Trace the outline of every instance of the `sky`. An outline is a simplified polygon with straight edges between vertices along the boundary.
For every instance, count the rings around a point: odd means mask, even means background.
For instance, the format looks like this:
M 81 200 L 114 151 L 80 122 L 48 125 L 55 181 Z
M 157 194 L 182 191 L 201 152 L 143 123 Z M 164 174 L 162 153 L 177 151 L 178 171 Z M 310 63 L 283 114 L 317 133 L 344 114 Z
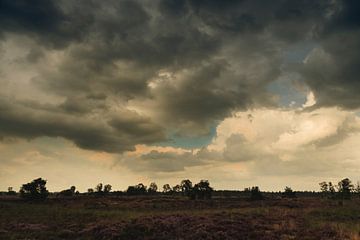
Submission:
M 241 189 L 257 185 L 263 190 L 278 191 L 289 185 L 295 190 L 319 190 L 318 183 L 324 181 L 336 182 L 348 176 L 355 183 L 360 180 L 360 14 L 360 2 L 356 0 L 297 1 L 287 0 L 266 1 L 250 0 L 107 0 L 103 1 L 87 0 L 70 1 L 64 0 L 1 0 L 0 8 L 0 190 L 4 191 L 10 186 L 18 190 L 22 184 L 39 177 L 46 179 L 49 191 L 58 191 L 74 185 L 83 192 L 100 182 L 113 185 L 113 190 L 124 190 L 130 185 L 155 181 L 160 187 L 167 183 L 174 185 L 186 178 L 196 182 L 206 178 L 215 189 Z

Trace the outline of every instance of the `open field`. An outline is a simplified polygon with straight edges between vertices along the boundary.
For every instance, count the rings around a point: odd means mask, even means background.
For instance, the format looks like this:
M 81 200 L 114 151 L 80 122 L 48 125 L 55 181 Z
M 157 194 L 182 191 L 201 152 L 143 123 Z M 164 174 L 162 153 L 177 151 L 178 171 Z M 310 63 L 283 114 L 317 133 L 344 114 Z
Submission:
M 29 203 L 15 198 L 11 199 L 2 198 L 0 202 L 0 239 L 148 239 L 310 239 L 359 239 L 360 223 L 360 200 L 356 199 L 345 201 L 342 205 L 337 201 L 317 198 L 273 199 L 252 202 L 238 198 L 217 198 L 206 201 L 192 201 L 182 197 L 160 196 L 134 197 L 94 197 L 80 196 L 75 198 L 49 199 L 42 203 Z

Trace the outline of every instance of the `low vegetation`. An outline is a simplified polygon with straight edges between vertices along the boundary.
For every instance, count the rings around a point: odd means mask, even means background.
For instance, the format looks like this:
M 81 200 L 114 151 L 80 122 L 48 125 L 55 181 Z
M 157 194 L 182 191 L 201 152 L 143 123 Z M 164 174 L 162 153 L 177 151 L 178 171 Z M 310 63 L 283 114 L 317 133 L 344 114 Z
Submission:
M 0 239 L 128 239 L 134 240 L 147 239 L 265 239 L 347 239 L 354 240 L 360 238 L 360 200 L 356 188 L 349 179 L 342 179 L 333 190 L 329 190 L 329 183 L 320 183 L 320 192 L 305 192 L 293 191 L 289 186 L 282 192 L 262 192 L 258 186 L 249 187 L 242 191 L 215 191 L 205 179 L 193 185 L 191 181 L 187 179 L 172 187 L 167 183 L 160 192 L 156 183 L 151 183 L 148 187 L 141 183 L 127 188 L 125 192 L 113 191 L 110 184 L 99 184 L 93 189 L 85 193 L 78 193 L 74 185 L 58 193 L 49 193 L 46 187 L 46 180 L 39 178 L 23 185 L 19 194 L 10 188 L 0 196 Z

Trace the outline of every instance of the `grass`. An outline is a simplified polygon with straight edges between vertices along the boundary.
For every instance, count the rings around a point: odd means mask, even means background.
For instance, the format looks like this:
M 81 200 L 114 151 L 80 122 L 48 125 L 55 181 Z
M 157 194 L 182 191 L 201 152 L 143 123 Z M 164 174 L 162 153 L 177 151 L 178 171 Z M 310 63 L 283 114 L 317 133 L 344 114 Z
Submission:
M 319 227 L 331 226 L 343 233 L 353 237 L 350 239 L 359 239 L 360 235 L 360 204 L 359 200 L 354 200 L 352 201 L 345 201 L 344 206 L 336 205 L 332 201 L 330 206 L 327 206 L 319 209 L 315 209 L 308 213 L 307 218 L 308 224 Z
M 81 198 L 69 200 L 65 199 L 51 199 L 43 203 L 30 203 L 19 201 L 0 201 L 0 239 L 162 239 L 353 239 L 359 239 L 360 225 L 360 200 L 355 200 L 347 202 L 342 206 L 331 200 L 311 198 L 265 200 L 260 202 L 250 202 L 243 199 L 235 199 L 230 201 L 226 199 L 218 199 L 211 201 L 192 201 L 180 198 L 123 198 Z

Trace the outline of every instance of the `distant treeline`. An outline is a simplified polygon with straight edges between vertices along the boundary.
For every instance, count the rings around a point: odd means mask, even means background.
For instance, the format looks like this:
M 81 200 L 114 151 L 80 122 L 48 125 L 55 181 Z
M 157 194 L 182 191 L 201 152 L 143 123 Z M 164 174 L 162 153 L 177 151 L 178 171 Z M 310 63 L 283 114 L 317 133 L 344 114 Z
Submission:
M 249 187 L 241 191 L 218 190 L 216 191 L 211 187 L 208 180 L 202 180 L 194 185 L 189 179 L 182 180 L 180 183 L 172 187 L 168 184 L 164 184 L 160 190 L 155 182 L 150 183 L 148 187 L 142 183 L 128 187 L 126 191 L 112 191 L 112 186 L 109 184 L 98 183 L 95 188 L 89 188 L 87 192 L 81 193 L 77 191 L 75 186 L 72 186 L 68 189 L 63 190 L 59 192 L 50 193 L 46 188 L 47 181 L 41 178 L 37 178 L 30 182 L 22 185 L 19 192 L 14 191 L 12 187 L 9 187 L 7 192 L 0 192 L 3 195 L 17 196 L 18 195 L 22 198 L 28 200 L 44 200 L 50 195 L 56 197 L 73 197 L 86 195 L 99 197 L 104 196 L 135 196 L 158 195 L 172 195 L 185 196 L 193 200 L 205 200 L 210 199 L 214 196 L 219 197 L 244 197 L 250 200 L 261 200 L 269 196 L 279 196 L 285 198 L 294 198 L 298 196 L 319 196 L 334 199 L 350 199 L 352 195 L 356 194 L 360 195 L 360 186 L 358 182 L 355 187 L 348 178 L 343 179 L 336 184 L 336 185 L 331 182 L 323 182 L 319 183 L 320 187 L 320 192 L 302 191 L 293 191 L 290 187 L 286 186 L 283 192 L 262 192 L 258 186 Z

